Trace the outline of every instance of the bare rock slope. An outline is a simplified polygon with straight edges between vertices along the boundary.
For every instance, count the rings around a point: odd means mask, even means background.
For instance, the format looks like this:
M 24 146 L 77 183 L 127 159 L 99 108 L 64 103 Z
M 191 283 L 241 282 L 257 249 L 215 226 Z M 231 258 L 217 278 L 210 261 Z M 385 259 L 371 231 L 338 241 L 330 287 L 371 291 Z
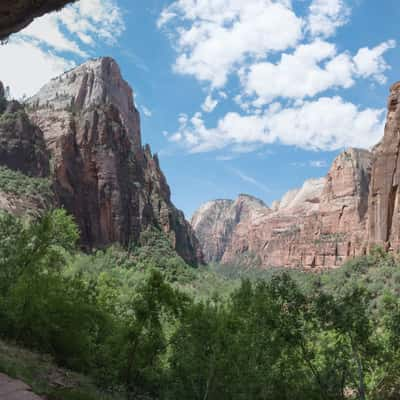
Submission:
M 237 228 L 239 224 L 245 224 L 255 220 L 260 215 L 268 214 L 270 211 L 264 202 L 251 196 L 245 195 L 240 195 L 235 201 L 231 200 L 217 200 L 206 203 L 193 215 L 192 222 L 192 226 L 196 233 L 197 237 L 202 245 L 202 251 L 207 262 L 219 261 L 224 257 L 226 250 L 233 240 Z

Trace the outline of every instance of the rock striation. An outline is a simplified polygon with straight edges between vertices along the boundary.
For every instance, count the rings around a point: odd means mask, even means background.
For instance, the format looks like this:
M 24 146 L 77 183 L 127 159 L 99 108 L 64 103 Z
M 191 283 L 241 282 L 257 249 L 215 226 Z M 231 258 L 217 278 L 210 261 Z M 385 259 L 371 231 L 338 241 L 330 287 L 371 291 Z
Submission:
M 278 266 L 306 268 L 322 268 L 340 266 L 346 259 L 366 253 L 368 245 L 367 222 L 368 203 L 372 158 L 372 154 L 366 150 L 348 149 L 337 157 L 326 177 L 306 181 L 302 187 L 288 192 L 280 201 L 274 202 L 273 207 L 269 208 L 260 201 L 247 203 L 247 212 L 242 216 L 236 212 L 241 197 L 235 201 L 219 200 L 207 203 L 193 215 L 192 225 L 199 239 L 207 261 L 215 261 L 227 264 L 242 263 L 249 263 L 264 267 Z
M 163 230 L 178 253 L 191 265 L 201 263 L 202 257 L 196 237 L 181 211 L 177 210 L 171 200 L 170 188 L 160 167 L 158 157 L 152 154 L 149 146 L 142 147 L 139 114 L 135 106 L 132 90 L 122 77 L 117 63 L 112 58 L 99 58 L 88 62 L 54 79 L 42 88 L 39 93 L 28 100 L 23 115 L 24 126 L 19 122 L 16 126 L 22 126 L 21 138 L 36 132 L 41 139 L 48 154 L 47 161 L 51 164 L 50 172 L 57 205 L 63 207 L 74 216 L 80 228 L 82 245 L 87 248 L 102 248 L 116 242 L 127 245 L 138 240 L 141 233 L 149 227 L 156 226 Z M 19 130 L 14 128 L 9 135 L 18 136 Z M 23 160 L 22 155 L 16 155 L 15 160 Z M 28 154 L 26 149 L 21 149 L 22 154 Z M 16 167 L 8 162 L 10 168 Z M 2 135 L 7 140 L 7 133 Z M 27 166 L 27 172 L 32 170 Z
M 399 202 L 400 164 L 400 81 L 392 86 L 388 102 L 388 113 L 383 140 L 374 148 L 374 160 L 369 202 L 369 232 L 370 246 L 375 245 L 382 245 L 386 250 L 397 251 L 400 249 L 400 206 Z
M 235 201 L 231 200 L 219 200 L 211 201 L 205 204 L 193 215 L 191 223 L 197 237 L 202 245 L 202 251 L 207 262 L 218 262 L 222 260 L 229 245 L 234 241 L 233 237 L 239 224 L 246 225 L 257 218 L 259 214 L 269 213 L 270 211 L 264 202 L 254 197 L 242 194 Z

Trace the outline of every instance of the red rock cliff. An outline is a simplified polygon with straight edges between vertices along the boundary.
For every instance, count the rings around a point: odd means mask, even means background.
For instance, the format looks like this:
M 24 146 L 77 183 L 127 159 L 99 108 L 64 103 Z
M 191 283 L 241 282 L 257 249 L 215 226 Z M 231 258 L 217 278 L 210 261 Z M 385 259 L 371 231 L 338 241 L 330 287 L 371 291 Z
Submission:
M 159 165 L 158 158 L 152 155 L 149 147 L 142 148 L 139 113 L 135 107 L 131 88 L 122 78 L 118 65 L 110 58 L 100 58 L 89 62 L 51 81 L 29 100 L 28 109 L 31 120 L 42 130 L 47 147 L 50 151 L 54 187 L 59 203 L 74 215 L 80 227 L 83 244 L 88 247 L 100 248 L 114 242 L 119 242 L 125 245 L 138 239 L 140 232 L 150 226 L 158 226 L 165 232 L 180 255 L 189 263 L 195 264 L 201 261 L 201 253 L 191 228 L 180 211 L 175 208 L 171 201 L 169 187 Z
M 370 246 L 377 245 L 382 245 L 388 250 L 394 250 L 396 251 L 400 249 L 400 207 L 399 203 L 400 165 L 400 83 L 396 83 L 391 87 L 391 91 L 388 103 L 388 115 L 383 140 L 374 148 L 374 160 L 370 192 L 369 209 L 369 236 Z
M 305 182 L 302 188 L 290 191 L 270 209 L 257 203 L 250 212 L 241 215 L 234 211 L 239 199 L 235 203 L 218 201 L 207 203 L 193 217 L 192 224 L 198 236 L 207 259 L 229 264 L 239 262 L 251 263 L 263 267 L 278 266 L 314 268 L 339 266 L 347 259 L 366 252 L 368 239 L 366 218 L 367 214 L 369 186 L 372 155 L 367 150 L 349 149 L 338 156 L 326 177 Z M 223 218 L 213 218 L 217 214 Z

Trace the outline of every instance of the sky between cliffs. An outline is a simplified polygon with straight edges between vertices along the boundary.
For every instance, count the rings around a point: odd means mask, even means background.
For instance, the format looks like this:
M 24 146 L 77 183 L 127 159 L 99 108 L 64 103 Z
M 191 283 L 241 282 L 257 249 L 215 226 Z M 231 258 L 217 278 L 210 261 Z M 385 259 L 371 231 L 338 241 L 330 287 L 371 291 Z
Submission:
M 390 84 L 400 79 L 398 50 L 400 6 L 396 0 L 246 0 L 82 0 L 60 12 L 42 17 L 0 49 L 0 79 L 12 87 L 14 96 L 31 95 L 51 78 L 91 57 L 110 54 L 119 62 L 124 76 L 134 89 L 137 103 L 142 115 L 144 141 L 149 142 L 160 155 L 162 166 L 171 185 L 175 203 L 189 215 L 205 200 L 224 197 L 231 198 L 242 192 L 256 195 L 269 203 L 308 178 L 323 176 L 336 155 L 347 146 L 370 148 L 382 137 L 386 112 L 386 99 Z

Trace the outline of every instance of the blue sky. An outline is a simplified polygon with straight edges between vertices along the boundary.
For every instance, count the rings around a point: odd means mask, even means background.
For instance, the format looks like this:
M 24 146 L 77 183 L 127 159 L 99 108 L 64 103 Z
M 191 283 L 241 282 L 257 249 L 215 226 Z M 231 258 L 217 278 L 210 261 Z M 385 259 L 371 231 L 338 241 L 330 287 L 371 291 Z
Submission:
M 50 78 L 92 57 L 107 55 L 114 57 L 120 65 L 124 76 L 134 89 L 136 102 L 141 112 L 143 141 L 151 144 L 153 151 L 159 153 L 162 166 L 171 187 L 175 204 L 189 216 L 204 202 L 216 198 L 234 198 L 240 193 L 252 194 L 270 203 L 290 189 L 300 186 L 305 179 L 326 175 L 332 161 L 342 149 L 349 146 L 369 148 L 375 144 L 383 134 L 386 102 L 390 85 L 400 79 L 399 36 L 400 7 L 397 0 L 248 0 L 82 0 L 60 12 L 40 19 L 0 48 L 0 79 L 12 87 L 13 96 L 31 95 Z

